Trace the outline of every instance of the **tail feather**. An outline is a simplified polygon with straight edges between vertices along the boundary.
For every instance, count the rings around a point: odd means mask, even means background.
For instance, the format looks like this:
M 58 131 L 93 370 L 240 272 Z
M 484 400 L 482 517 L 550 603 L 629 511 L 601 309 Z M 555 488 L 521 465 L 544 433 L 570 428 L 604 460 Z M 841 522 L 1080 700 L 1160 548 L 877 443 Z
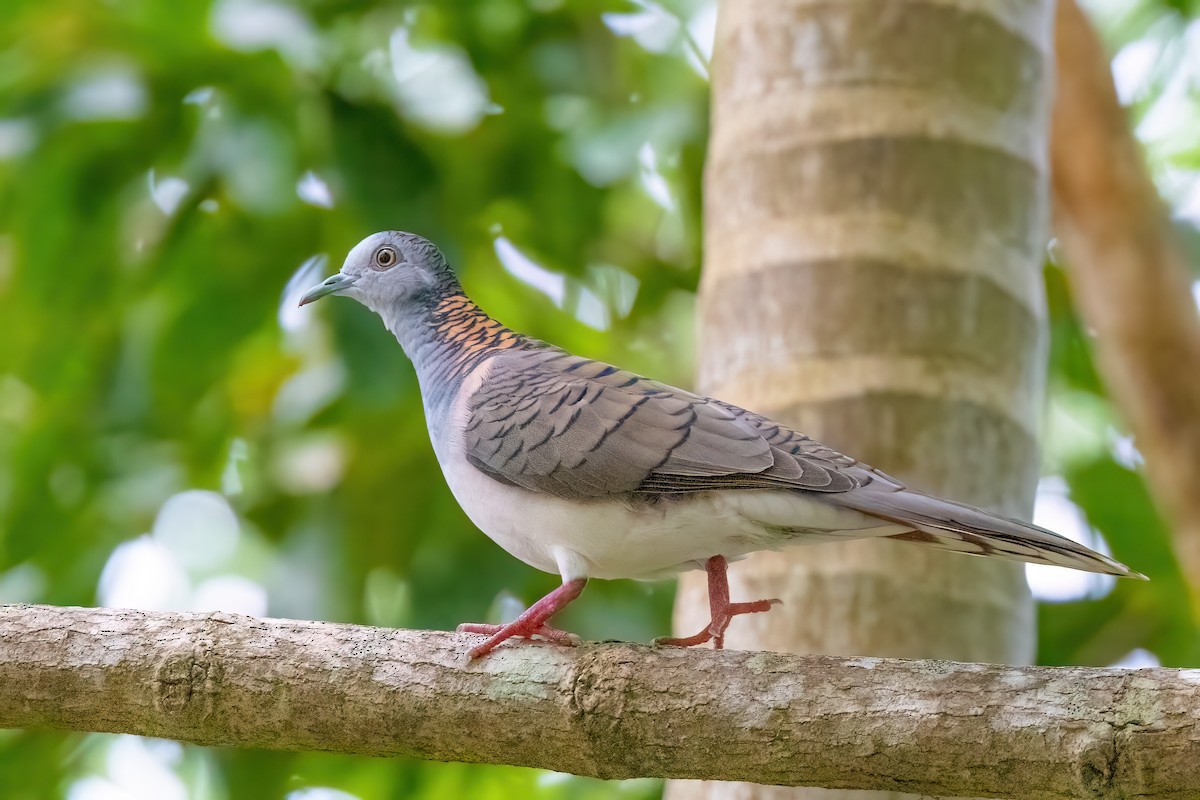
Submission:
M 910 532 L 891 535 L 887 538 L 916 542 L 947 550 L 1009 560 L 1062 566 L 1080 570 L 1146 580 L 1145 576 L 1104 555 L 1053 532 L 1026 522 L 993 514 L 971 506 L 937 498 L 912 490 L 875 483 L 843 494 L 830 496 L 830 500 L 870 515 L 913 528 Z

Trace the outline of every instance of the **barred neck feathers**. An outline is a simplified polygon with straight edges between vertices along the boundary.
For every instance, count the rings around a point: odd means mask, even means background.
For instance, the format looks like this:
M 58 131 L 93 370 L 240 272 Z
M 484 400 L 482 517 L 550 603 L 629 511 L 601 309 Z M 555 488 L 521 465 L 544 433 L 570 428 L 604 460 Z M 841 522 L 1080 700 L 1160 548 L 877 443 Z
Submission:
M 417 370 L 427 400 L 441 400 L 455 389 L 461 380 L 485 359 L 498 352 L 514 349 L 548 348 L 545 343 L 513 331 L 492 318 L 462 292 L 461 287 L 455 282 L 449 282 L 438 292 L 427 299 L 424 314 L 404 315 L 404 321 L 399 328 L 393 328 Z
M 485 358 L 497 351 L 527 346 L 532 340 L 506 327 L 489 316 L 471 300 L 459 291 L 442 297 L 433 308 L 429 320 L 435 339 L 439 344 L 439 354 L 447 372 L 456 375 L 464 375 Z

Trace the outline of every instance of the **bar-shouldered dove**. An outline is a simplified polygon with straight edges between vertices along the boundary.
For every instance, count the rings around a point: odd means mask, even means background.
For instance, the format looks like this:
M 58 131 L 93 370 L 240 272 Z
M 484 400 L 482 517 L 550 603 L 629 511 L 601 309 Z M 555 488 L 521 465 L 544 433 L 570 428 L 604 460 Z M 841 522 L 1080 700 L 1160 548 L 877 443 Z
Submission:
M 696 567 L 708 570 L 711 624 L 693 637 L 659 640 L 659 644 L 692 645 L 712 640 L 718 648 L 734 615 L 768 610 L 773 601 L 730 603 L 726 562 L 756 551 L 817 542 L 867 537 L 887 537 L 973 555 L 1064 566 L 1087 571 L 1143 578 L 1122 564 L 1043 528 L 912 490 L 898 480 L 769 419 L 726 402 L 694 394 L 558 348 L 508 329 L 469 300 L 439 248 L 417 234 L 383 231 L 365 239 L 351 250 L 340 272 L 306 292 L 301 306 L 327 295 L 348 295 L 378 314 L 416 367 L 433 448 L 449 487 L 471 521 L 508 552 L 537 569 L 560 574 L 563 584 L 506 625 L 466 624 L 459 629 L 489 636 L 469 652 L 480 657 L 514 635 L 570 642 L 574 637 L 549 625 L 551 616 L 579 596 L 588 578 L 650 578 Z

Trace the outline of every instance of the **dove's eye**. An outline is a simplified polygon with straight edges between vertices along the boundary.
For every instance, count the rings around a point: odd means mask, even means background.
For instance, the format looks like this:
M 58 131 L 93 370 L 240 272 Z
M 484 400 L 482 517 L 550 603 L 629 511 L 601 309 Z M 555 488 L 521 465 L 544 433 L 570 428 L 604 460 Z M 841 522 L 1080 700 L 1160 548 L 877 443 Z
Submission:
M 392 246 L 382 246 L 375 252 L 374 261 L 375 266 L 380 269 L 387 269 L 396 264 L 398 259 L 396 251 Z

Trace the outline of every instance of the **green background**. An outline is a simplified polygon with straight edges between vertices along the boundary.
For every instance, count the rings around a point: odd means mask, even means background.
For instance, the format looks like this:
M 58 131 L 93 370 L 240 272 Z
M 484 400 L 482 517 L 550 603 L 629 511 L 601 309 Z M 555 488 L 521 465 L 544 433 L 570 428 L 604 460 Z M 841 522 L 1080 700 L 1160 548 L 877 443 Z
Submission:
M 377 318 L 344 299 L 296 311 L 296 291 L 320 280 L 362 236 L 387 227 L 414 230 L 440 243 L 476 300 L 508 325 L 581 353 L 690 386 L 708 94 L 703 62 L 714 10 L 711 2 L 636 3 L 491 0 L 433 3 L 276 0 L 4 0 L 0 35 L 0 601 L 90 605 L 113 601 L 192 611 L 223 604 L 277 616 L 440 629 L 468 620 L 499 619 L 558 583 L 511 558 L 472 527 L 449 495 L 433 460 L 412 370 Z M 1200 666 L 1182 580 L 1125 436 L 1095 373 L 1089 339 L 1073 313 L 1063 273 L 1051 258 L 1045 269 L 1054 335 L 1044 461 L 1118 558 L 1153 576 L 1152 584 L 1097 584 L 1086 598 L 1040 605 L 1040 660 L 1049 664 L 1152 663 Z M 605 783 L 525 769 L 198 748 L 128 737 L 0 730 L 0 798 L 140 798 L 657 797 L 660 781 Z M 1199 75 L 1193 3 L 1110 3 L 1095 7 L 1154 172 L 1193 251 L 1200 208 Z M 596 581 L 559 622 L 588 638 L 647 640 L 668 631 L 672 585 Z

